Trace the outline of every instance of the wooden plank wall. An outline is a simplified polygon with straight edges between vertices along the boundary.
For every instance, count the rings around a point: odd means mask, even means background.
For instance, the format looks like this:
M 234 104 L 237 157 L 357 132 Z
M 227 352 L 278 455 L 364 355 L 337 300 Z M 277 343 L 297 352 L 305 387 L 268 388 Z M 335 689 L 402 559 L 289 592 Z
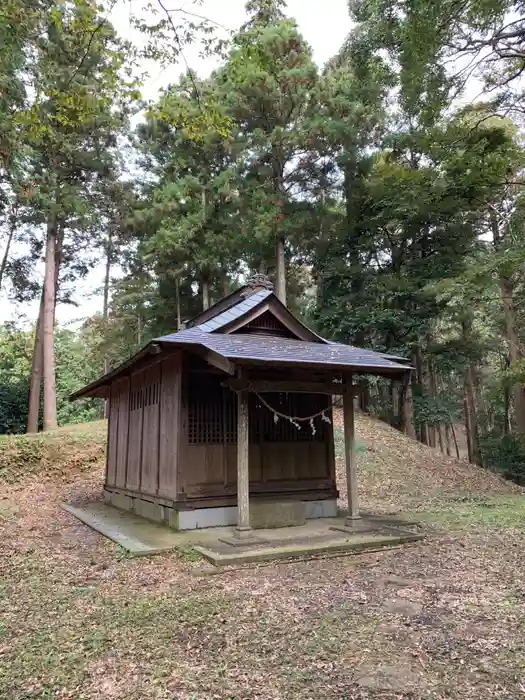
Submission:
M 159 452 L 159 411 L 160 403 L 159 399 L 160 365 L 158 363 L 143 373 L 143 400 L 142 447 L 140 490 L 150 494 L 158 494 L 158 484 L 159 464 L 158 460 Z
M 250 488 L 255 492 L 269 490 L 278 490 L 289 491 L 310 489 L 335 488 L 335 476 L 329 446 L 323 442 L 307 442 L 250 444 L 249 452 Z M 188 497 L 228 494 L 235 492 L 237 476 L 237 445 L 206 444 L 208 445 L 188 445 L 185 449 L 185 458 L 184 463 L 187 467 L 181 477 L 181 486 Z
M 115 384 L 118 398 L 118 435 L 116 463 L 116 473 L 115 486 L 125 488 L 126 482 L 129 424 L 129 398 L 130 382 L 128 376 Z
M 259 438 L 259 442 L 251 442 L 249 448 L 250 489 L 255 493 L 269 491 L 297 492 L 335 489 L 335 464 L 333 446 L 333 431 L 331 425 L 323 424 L 325 439 L 308 439 L 308 434 L 304 435 L 302 440 L 290 442 L 285 440 L 269 441 Z M 236 492 L 237 472 L 237 445 L 233 444 L 225 431 L 224 443 L 210 442 L 194 445 L 190 435 L 185 435 L 181 446 L 183 470 L 180 476 L 179 491 L 189 498 L 228 495 Z M 188 409 L 187 392 L 188 386 L 184 386 L 183 405 Z M 306 424 L 301 430 L 307 432 L 311 428 Z M 252 405 L 250 413 L 254 410 L 261 410 Z
M 142 454 L 143 395 L 142 391 L 144 378 L 144 372 L 140 372 L 131 375 L 130 382 L 130 401 L 129 418 L 128 449 L 126 483 L 126 488 L 135 491 L 140 491 Z
M 105 481 L 108 486 L 116 486 L 117 459 L 118 449 L 118 435 L 119 413 L 119 395 L 118 388 L 115 384 L 110 390 L 109 401 L 108 432 L 106 467 L 106 477 Z
M 182 358 L 181 354 L 174 355 L 162 362 L 161 366 L 159 420 L 158 482 L 158 494 L 166 498 L 177 499 L 177 475 L 179 464 L 179 454 L 181 423 L 181 378 Z
M 301 482 L 318 481 L 329 484 L 332 480 L 332 475 L 330 451 L 325 443 L 317 442 L 271 443 L 250 444 L 250 483 L 257 484 L 264 484 L 294 481 Z M 228 446 L 226 452 L 227 459 L 226 463 L 228 484 L 236 484 L 236 446 Z
M 111 386 L 110 399 L 106 477 L 106 485 L 151 495 L 157 495 L 176 500 L 176 493 L 180 415 L 180 377 L 181 361 L 180 356 L 171 356 L 162 362 L 153 364 L 148 368 L 116 382 Z

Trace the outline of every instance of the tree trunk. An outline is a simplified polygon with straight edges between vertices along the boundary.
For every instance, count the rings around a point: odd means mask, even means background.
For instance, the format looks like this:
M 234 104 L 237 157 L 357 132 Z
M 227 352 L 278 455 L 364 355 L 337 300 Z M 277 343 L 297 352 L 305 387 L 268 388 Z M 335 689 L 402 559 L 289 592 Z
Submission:
M 519 326 L 514 301 L 514 283 L 501 265 L 498 271 L 499 288 L 503 307 L 506 336 L 509 352 L 510 364 L 511 368 L 525 355 L 523 346 L 520 339 L 518 330 Z M 521 383 L 517 382 L 514 387 L 513 393 L 515 414 L 515 426 L 518 433 L 525 435 L 525 390 Z M 495 250 L 500 251 L 505 245 L 500 232 L 497 212 L 491 208 L 490 213 L 491 226 Z
M 423 397 L 424 391 L 423 360 L 423 354 L 420 346 L 416 347 L 414 363 L 415 367 L 415 375 L 416 385 L 419 395 Z M 419 425 L 419 439 L 422 443 L 427 445 L 429 444 L 428 433 L 428 428 L 426 423 L 421 422 Z
M 482 374 L 477 364 L 473 364 L 472 366 L 474 393 L 474 397 L 476 409 L 476 414 L 478 434 L 480 436 L 487 435 L 489 431 L 488 414 L 483 383 L 483 379 Z M 480 446 L 480 456 L 482 460 L 481 448 Z
M 103 318 L 106 324 L 108 320 L 109 310 L 109 296 L 110 280 L 112 260 L 112 240 L 111 229 L 109 229 L 106 244 L 106 253 L 105 270 L 103 292 Z
M 378 394 L 379 404 L 380 408 L 379 411 L 381 418 L 388 421 L 390 414 L 389 404 L 390 404 L 387 388 L 382 382 L 378 382 L 377 389 L 378 387 Z
M 43 364 L 43 321 L 44 299 L 44 290 L 42 290 L 39 311 L 35 331 L 35 336 L 30 383 L 28 405 L 28 410 L 27 433 L 34 433 L 38 432 L 38 426 L 40 407 L 40 395 Z
M 465 423 L 466 435 L 468 458 L 469 463 L 474 463 L 473 450 L 473 444 L 471 428 L 471 420 L 470 409 L 469 404 L 467 398 L 467 393 L 466 382 L 465 380 L 464 391 L 464 409 Z
M 514 365 L 522 359 L 524 355 L 522 345 L 518 333 L 518 325 L 513 296 L 514 296 L 514 286 L 510 279 L 506 278 L 500 274 L 500 290 L 503 304 L 506 334 L 508 344 L 510 361 L 510 368 L 512 369 Z M 525 390 L 521 383 L 517 382 L 514 387 L 513 392 L 515 416 L 515 426 L 518 433 L 525 434 Z
M 103 292 L 103 316 L 105 339 L 107 344 L 108 321 L 109 315 L 109 293 L 111 273 L 111 269 L 113 253 L 112 248 L 112 225 L 110 222 L 108 229 L 108 235 L 106 243 L 106 253 L 105 270 Z M 106 375 L 109 371 L 109 357 L 106 346 L 106 351 L 104 354 L 104 365 L 103 370 Z M 104 405 L 104 418 L 109 418 L 109 401 L 105 398 Z
M 390 399 L 391 409 L 390 424 L 395 428 L 399 429 L 401 423 L 400 406 L 400 396 L 399 385 L 397 380 L 391 380 L 390 385 Z
M 0 293 L 2 289 L 3 279 L 9 258 L 10 250 L 13 238 L 16 228 L 16 221 L 15 214 L 13 214 L 9 225 L 8 234 L 6 245 L 0 266 Z
M 207 273 L 201 273 L 201 288 L 202 302 L 203 310 L 207 310 L 210 306 L 209 287 L 209 278 Z
M 208 272 L 201 272 L 201 289 L 203 310 L 207 310 L 210 306 L 209 287 L 209 277 Z M 202 227 L 204 232 L 206 228 L 207 218 L 207 202 L 205 189 L 203 189 L 201 194 L 202 214 Z
M 399 395 L 400 411 L 400 430 L 405 433 L 409 437 L 414 440 L 417 438 L 413 419 L 413 403 L 412 382 L 411 373 L 407 373 L 401 384 Z
M 177 325 L 177 330 L 181 329 L 182 322 L 181 315 L 180 292 L 180 281 L 178 275 L 175 279 L 175 289 L 176 303 Z
M 457 458 L 459 461 L 460 457 L 460 454 L 459 447 L 456 434 L 455 427 L 453 423 L 450 423 L 450 426 L 454 442 L 456 453 Z
M 445 436 L 446 452 L 447 456 L 451 456 L 450 432 L 450 427 L 448 423 L 445 423 Z
M 504 412 L 503 423 L 504 421 L 503 429 L 504 435 L 508 435 L 511 431 L 510 416 L 510 393 L 509 388 L 507 382 L 505 382 L 503 387 L 504 395 Z M 509 360 L 507 357 L 504 369 L 508 371 L 509 364 Z
M 358 389 L 358 396 L 359 406 L 360 410 L 364 413 L 369 413 L 370 405 L 370 387 L 368 381 L 366 377 L 361 377 L 357 383 Z
M 286 281 L 285 258 L 285 239 L 280 236 L 277 243 L 276 260 L 276 286 L 277 284 L 276 294 L 282 303 L 286 305 Z
M 431 394 L 433 403 L 435 409 L 437 402 L 438 396 L 436 375 L 433 361 L 429 359 L 428 365 L 429 387 Z M 431 443 L 432 447 L 436 448 L 439 439 L 439 442 L 442 453 L 443 451 L 443 442 L 441 432 L 441 428 L 438 420 L 434 420 L 431 430 Z
M 38 432 L 39 425 L 40 399 L 43 371 L 43 324 L 44 302 L 44 287 L 42 287 L 38 318 L 35 329 L 35 338 L 33 354 L 28 404 L 28 410 L 27 433 L 33 433 Z M 63 231 L 60 231 L 57 242 L 55 260 L 55 270 L 54 274 L 55 282 L 55 307 L 53 313 L 53 325 L 55 319 L 56 301 L 58 290 L 59 274 L 62 256 Z
M 437 427 L 437 431 L 439 446 L 441 453 L 443 454 L 445 453 L 443 437 L 442 424 L 438 423 Z
M 470 361 L 465 371 L 464 384 L 464 398 L 465 420 L 467 432 L 467 439 L 470 462 L 482 466 L 480 450 L 479 433 L 475 396 L 476 374 L 476 369 L 473 362 Z M 462 335 L 464 343 L 468 347 L 472 342 L 472 319 L 469 316 L 462 321 Z
M 44 294 L 43 323 L 43 376 L 44 390 L 43 395 L 44 407 L 43 430 L 50 430 L 57 427 L 56 386 L 54 340 L 54 328 L 56 293 L 55 271 L 56 267 L 57 233 L 57 215 L 53 213 L 48 215 L 46 240 L 45 261 Z

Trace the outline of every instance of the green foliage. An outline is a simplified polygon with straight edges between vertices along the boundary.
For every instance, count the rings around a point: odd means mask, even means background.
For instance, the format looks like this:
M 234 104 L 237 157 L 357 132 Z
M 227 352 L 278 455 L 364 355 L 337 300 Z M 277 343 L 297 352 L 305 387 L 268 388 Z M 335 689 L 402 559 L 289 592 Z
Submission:
M 210 24 L 200 13 L 145 3 L 131 9 L 132 23 L 145 34 L 142 49 L 120 40 L 102 8 L 92 0 L 67 2 L 6 0 L 0 14 L 0 210 L 0 239 L 6 252 L 0 263 L 0 282 L 17 300 L 32 300 L 42 289 L 34 273 L 42 256 L 46 225 L 57 228 L 58 302 L 68 301 L 102 251 L 106 265 L 103 309 L 77 333 L 57 331 L 59 422 L 84 421 L 96 415 L 101 406 L 68 403 L 65 398 L 72 390 L 125 359 L 151 338 L 170 331 L 233 288 L 253 270 L 275 271 L 276 243 L 285 246 L 289 306 L 328 337 L 410 357 L 416 368 L 412 389 L 415 426 L 422 441 L 428 428 L 462 420 L 467 389 L 476 405 L 477 435 L 482 441 L 517 427 L 516 392 L 524 378 L 525 287 L 523 277 L 525 202 L 520 187 L 524 160 L 520 133 L 511 120 L 523 65 L 519 19 L 513 20 L 513 3 L 470 0 L 466 3 L 353 0 L 348 4 L 355 27 L 336 55 L 320 71 L 294 20 L 286 16 L 284 0 L 248 0 L 246 20 L 227 45 L 217 40 Z M 23 425 L 32 343 L 30 335 L 8 327 L 0 335 L 0 430 L 17 432 Z M 160 60 L 165 67 L 197 39 L 220 60 L 216 71 L 202 79 L 190 66 L 149 105 L 140 102 L 136 57 Z M 383 379 L 362 382 L 363 403 L 397 425 L 405 394 Z M 485 102 L 459 108 L 456 98 L 466 87 L 465 74 L 449 63 L 459 56 L 476 59 L 477 76 L 490 91 Z M 132 134 L 129 117 L 144 106 L 143 116 Z M 508 55 L 501 54 L 502 31 L 508 32 Z M 505 106 L 506 118 L 494 118 L 494 111 Z
M 26 380 L 10 381 L 2 377 L 0 380 L 0 434 L 20 433 L 25 431 L 27 421 L 27 401 L 29 384 Z
M 29 335 L 18 331 L 14 326 L 8 326 L 0 327 L 0 434 L 9 433 L 23 432 L 27 419 L 27 402 L 29 383 L 29 376 L 31 364 L 31 339 Z
M 102 367 L 94 363 L 92 359 L 92 343 L 97 341 L 83 331 L 78 334 L 60 329 L 56 336 L 57 375 L 57 391 L 58 405 L 57 416 L 59 426 L 74 423 L 86 423 L 102 416 L 102 402 L 98 400 L 69 402 L 68 397 L 81 385 L 87 384 L 97 378 L 102 371 Z
M 301 255 L 308 251 L 310 237 L 317 229 L 315 210 L 309 200 L 321 173 L 317 163 L 317 138 L 314 130 L 319 76 L 309 48 L 300 34 L 294 21 L 282 16 L 281 3 L 260 1 L 248 4 L 249 20 L 234 38 L 228 59 L 223 67 L 217 71 L 216 80 L 225 105 L 234 122 L 238 198 L 237 209 L 243 235 L 242 243 L 244 255 L 255 267 L 274 258 L 274 245 L 279 237 L 288 242 L 287 256 L 292 261 L 295 246 L 300 246 Z
M 71 403 L 68 399 L 69 395 L 81 385 L 88 383 L 97 377 L 102 370 L 95 353 L 97 338 L 85 330 L 77 333 L 60 329 L 56 334 L 58 419 L 59 425 L 88 422 L 101 416 L 102 408 L 100 401 L 82 401 Z M 0 434 L 24 432 L 27 424 L 27 404 L 33 343 L 33 334 L 10 326 L 0 326 Z
M 499 472 L 505 477 L 523 485 L 525 484 L 525 440 L 522 436 L 515 434 L 506 434 L 502 436 L 499 431 L 495 431 L 483 437 L 481 441 L 481 449 L 488 467 L 493 470 Z

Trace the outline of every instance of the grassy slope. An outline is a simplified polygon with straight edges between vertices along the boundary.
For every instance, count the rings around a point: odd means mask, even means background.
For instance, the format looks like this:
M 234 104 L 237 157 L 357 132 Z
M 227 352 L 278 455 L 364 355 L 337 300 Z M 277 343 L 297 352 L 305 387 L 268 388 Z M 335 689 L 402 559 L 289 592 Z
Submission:
M 83 472 L 89 473 L 103 465 L 105 451 L 106 429 L 106 421 L 98 421 L 92 423 L 68 426 L 45 434 L 38 434 L 7 436 L 0 436 L 0 483 L 22 483 L 34 477 L 50 479 L 73 479 Z
M 525 665 L 524 644 L 525 536 L 521 526 L 525 513 L 520 490 L 495 476 L 438 455 L 374 421 L 361 417 L 356 425 L 361 442 L 360 458 L 361 488 L 364 504 L 377 511 L 409 511 L 431 521 L 432 538 L 412 546 L 377 554 L 247 568 L 211 576 L 204 565 L 179 554 L 134 561 L 59 509 L 59 501 L 100 491 L 104 444 L 104 423 L 63 430 L 49 436 L 0 438 L 0 520 L 0 698 L 29 698 L 159 700 L 229 700 L 362 699 L 427 698 L 520 698 Z

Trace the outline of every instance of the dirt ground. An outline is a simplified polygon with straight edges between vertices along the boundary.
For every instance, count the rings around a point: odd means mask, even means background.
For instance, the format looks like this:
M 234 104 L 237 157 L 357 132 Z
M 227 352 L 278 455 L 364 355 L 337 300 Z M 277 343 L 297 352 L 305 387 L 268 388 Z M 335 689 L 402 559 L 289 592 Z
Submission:
M 3 443 L 4 460 L 0 455 L 0 530 L 0 699 L 59 698 L 63 700 L 247 700 L 476 699 L 525 699 L 525 504 L 521 490 L 495 476 L 442 456 L 369 419 L 358 419 L 360 488 L 365 506 L 377 512 L 400 512 L 421 520 L 429 538 L 413 545 L 374 554 L 218 570 L 209 567 L 191 551 L 135 560 L 61 510 L 60 501 L 100 492 L 102 448 L 90 443 L 89 428 L 36 447 L 13 441 Z M 22 466 L 37 455 L 40 466 Z M 82 449 L 89 455 L 88 467 L 81 458 Z

